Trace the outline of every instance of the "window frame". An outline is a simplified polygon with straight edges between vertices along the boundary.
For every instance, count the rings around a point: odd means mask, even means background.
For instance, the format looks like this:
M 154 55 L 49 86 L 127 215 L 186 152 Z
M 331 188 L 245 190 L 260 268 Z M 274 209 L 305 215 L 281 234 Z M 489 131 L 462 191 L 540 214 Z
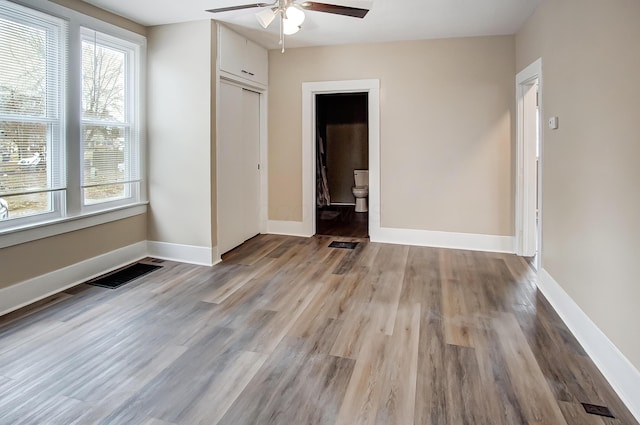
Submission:
M 8 16 L 10 20 L 24 26 L 45 32 L 46 36 L 47 49 L 54 49 L 54 54 L 45 54 L 45 77 L 46 81 L 45 106 L 42 117 L 37 115 L 4 113 L 0 115 L 4 120 L 18 123 L 39 124 L 46 126 L 47 164 L 47 187 L 32 193 L 47 193 L 50 210 L 0 222 L 0 234 L 6 230 L 18 226 L 22 227 L 62 218 L 65 214 L 66 206 L 65 198 L 66 176 L 66 165 L 65 161 L 66 151 L 66 128 L 65 109 L 67 93 L 66 84 L 69 64 L 66 46 L 68 42 L 68 24 L 65 20 L 47 13 L 43 13 L 36 10 L 34 15 L 41 15 L 36 18 L 40 22 L 33 22 L 23 17 L 19 11 L 15 11 Z M 53 174 L 59 175 L 60 181 L 58 185 L 51 183 Z M 9 198 L 8 194 L 3 197 Z
M 148 204 L 146 182 L 145 82 L 143 77 L 146 73 L 146 37 L 128 30 L 51 2 L 43 2 L 36 0 L 0 0 L 7 1 L 65 20 L 68 26 L 67 36 L 68 44 L 66 103 L 59 112 L 65 116 L 64 131 L 66 154 L 63 160 L 66 165 L 66 196 L 61 205 L 61 214 L 56 217 L 44 217 L 40 214 L 32 216 L 36 220 L 24 220 L 19 223 L 8 221 L 11 225 L 0 229 L 0 248 L 11 246 L 43 238 L 98 225 L 146 213 Z M 134 63 L 130 72 L 136 87 L 129 93 L 134 99 L 131 109 L 130 131 L 137 139 L 138 172 L 140 183 L 135 197 L 83 206 L 81 129 L 83 124 L 82 114 L 82 27 L 125 42 L 136 48 L 133 57 Z
M 136 79 L 136 71 L 139 66 L 140 49 L 138 45 L 127 40 L 83 26 L 80 28 L 81 38 L 81 43 L 87 40 L 91 40 L 91 32 L 95 35 L 99 44 L 125 53 L 125 92 L 126 100 L 124 118 L 123 122 L 81 118 L 81 128 L 87 125 L 109 125 L 122 128 L 128 135 L 130 145 L 128 151 L 124 154 L 133 157 L 127 160 L 132 163 L 137 160 L 137 170 L 127 170 L 128 177 L 124 180 L 131 183 L 125 183 L 125 196 L 114 200 L 91 203 L 86 202 L 84 188 L 87 186 L 83 186 L 81 195 L 82 203 L 81 207 L 83 212 L 96 212 L 106 208 L 127 205 L 138 200 L 140 193 L 139 186 L 142 181 L 140 170 L 140 146 L 139 133 L 136 128 L 137 119 L 136 105 L 139 101 L 139 92 L 136 87 L 141 84 Z M 84 157 L 83 141 L 81 139 L 81 158 Z M 84 165 L 81 161 L 81 177 L 84 172 Z M 131 178 L 132 173 L 138 174 Z

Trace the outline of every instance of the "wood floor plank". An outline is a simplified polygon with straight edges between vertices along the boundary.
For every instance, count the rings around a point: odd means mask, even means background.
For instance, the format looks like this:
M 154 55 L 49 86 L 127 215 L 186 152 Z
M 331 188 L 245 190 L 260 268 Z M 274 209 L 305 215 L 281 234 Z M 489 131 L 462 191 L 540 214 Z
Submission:
M 331 306 L 335 304 L 334 297 L 339 290 L 339 286 L 344 285 L 344 277 L 335 275 L 331 275 L 318 284 L 319 288 L 317 294 L 301 315 L 294 325 L 289 331 L 288 335 L 291 336 L 307 337 L 312 332 L 311 330 L 317 322 L 326 323 L 326 320 L 330 318 L 332 319 L 326 310 Z
M 298 424 L 331 424 L 335 422 L 335 415 L 343 396 L 347 381 L 353 368 L 353 361 L 326 355 L 310 353 L 304 349 L 305 343 L 304 339 L 287 339 L 277 348 L 254 378 L 220 421 L 219 424 Z
M 384 379 L 381 391 L 381 403 L 376 416 L 376 424 L 382 425 L 387 424 L 414 424 L 418 367 L 419 342 L 421 313 L 420 304 L 416 303 L 408 306 L 404 306 L 398 310 L 394 332 L 385 346 L 384 359 Z
M 510 374 L 514 389 L 524 416 L 529 422 L 550 425 L 566 425 L 566 422 L 534 356 L 514 316 L 510 314 L 501 314 L 493 320 L 497 335 L 505 362 Z
M 372 243 L 366 239 L 344 238 L 359 242 L 355 250 L 328 248 L 333 237 L 304 238 L 261 234 L 223 256 L 223 262 L 211 268 L 161 260 L 161 268 L 113 291 L 83 284 L 0 319 L 0 424 L 130 424 L 163 425 L 227 424 L 330 425 L 341 424 L 438 425 L 639 425 L 536 286 L 535 274 L 526 262 L 515 255 Z M 616 419 L 585 414 L 581 402 L 609 406 Z
M 115 380 L 110 383 L 98 380 L 97 390 L 85 398 L 85 408 L 82 415 L 72 424 L 95 424 L 103 422 L 114 410 L 121 408 L 125 402 L 136 399 L 138 392 L 184 354 L 188 347 L 182 346 L 170 346 L 158 351 L 151 361 L 120 380 Z
M 447 372 L 445 368 L 444 337 L 443 325 L 441 320 L 423 309 L 421 316 L 418 362 L 418 373 L 416 391 L 415 424 L 435 425 L 447 423 L 447 410 L 459 408 L 448 404 L 445 396 L 447 388 Z
M 40 395 L 32 399 L 28 405 L 24 405 L 22 410 L 13 415 L 8 415 L 4 417 L 0 416 L 0 420 L 4 423 L 19 425 L 29 425 L 33 424 L 58 423 L 63 424 L 70 423 L 77 418 L 81 412 L 79 408 L 82 402 L 81 401 L 58 395 L 51 394 Z
M 447 405 L 447 424 L 471 425 L 481 423 L 490 423 L 483 401 L 483 394 L 477 390 L 481 385 L 481 381 L 479 369 L 476 359 L 474 348 L 455 345 L 446 345 L 444 349 L 444 359 L 447 381 L 445 394 Z
M 475 352 L 483 389 L 483 395 L 487 401 L 486 405 L 487 417 L 496 425 L 506 425 L 527 424 L 528 420 L 525 416 L 519 399 L 516 394 L 506 362 L 498 339 L 498 335 L 491 325 L 492 317 L 482 317 L 474 330 L 474 337 L 477 342 Z
M 347 273 L 353 270 L 355 266 L 359 261 L 360 257 L 369 245 L 370 244 L 364 243 L 360 243 L 363 241 L 358 241 L 358 245 L 352 250 L 344 255 L 344 256 L 338 265 L 334 268 L 333 273 L 338 275 L 342 275 Z
M 71 296 L 65 292 L 61 292 L 50 296 L 29 305 L 19 310 L 0 316 L 0 335 L 2 335 L 3 329 L 6 329 L 8 325 L 19 319 L 24 324 L 30 323 L 26 318 L 33 315 L 67 299 Z
M 139 424 L 142 425 L 177 425 L 174 423 L 167 422 L 156 418 L 149 417 L 144 420 L 144 421 Z
M 418 349 L 418 373 L 416 387 L 415 423 L 429 425 L 446 424 L 447 406 L 445 395 L 447 383 L 444 359 L 444 329 L 442 315 L 442 287 L 440 278 L 439 261 L 439 249 L 412 247 L 409 256 L 403 294 L 400 301 L 406 304 L 411 302 L 417 298 L 421 304 L 420 331 Z
M 441 250 L 440 255 L 440 264 L 442 292 L 443 302 L 442 300 L 445 331 L 445 342 L 449 344 L 467 347 L 473 347 L 472 335 L 470 329 L 469 315 L 464 296 L 465 285 L 469 284 L 470 280 L 464 269 L 460 270 L 455 267 L 464 253 L 449 253 Z
M 52 337 L 52 334 L 56 333 L 56 328 L 65 327 L 65 323 L 58 321 L 48 321 L 42 320 L 40 321 L 32 322 L 27 325 L 14 329 L 10 327 L 5 328 L 4 332 L 0 332 L 0 356 L 1 356 L 9 351 L 16 350 L 23 344 L 28 344 L 32 341 L 40 339 L 41 341 L 48 336 Z M 66 331 L 63 329 L 59 329 L 60 334 Z
M 365 339 L 365 344 L 357 359 L 336 421 L 336 425 L 357 425 L 374 424 L 379 406 L 382 392 L 383 376 L 381 372 L 386 341 L 388 337 L 381 333 L 375 332 Z
M 404 271 L 408 254 L 408 247 L 386 246 L 379 250 L 375 263 L 371 266 L 362 283 L 354 293 L 354 305 L 344 314 L 344 326 L 332 350 L 332 355 L 351 358 L 356 358 L 366 339 L 373 333 L 392 334 L 400 296 L 404 279 Z
M 357 270 L 344 275 L 333 275 L 328 278 L 333 291 L 329 300 L 324 304 L 320 314 L 333 319 L 343 319 L 347 313 L 358 309 L 359 305 L 355 294 L 360 290 L 360 286 L 366 285 L 366 272 Z
M 232 360 L 230 365 L 223 370 L 209 386 L 197 404 L 191 408 L 180 422 L 183 423 L 205 425 L 217 425 L 237 398 L 242 392 L 260 369 L 268 357 L 266 354 L 262 354 L 244 351 L 240 353 L 237 357 Z M 223 384 L 227 390 L 223 391 L 219 390 Z
M 268 256 L 272 252 L 278 248 L 284 241 L 286 239 L 272 235 L 264 235 L 266 236 L 253 238 L 252 240 L 248 241 L 248 246 L 244 248 L 251 248 L 251 242 L 255 242 L 258 245 L 252 249 L 244 249 L 240 250 L 240 256 L 233 259 L 233 262 L 244 265 L 252 265 Z
M 238 267 L 236 272 L 231 279 L 206 296 L 202 301 L 218 304 L 223 302 L 248 282 L 255 278 L 263 270 L 259 267 Z M 265 266 L 270 265 L 275 260 L 267 258 L 265 261 Z
M 298 296 L 292 304 L 290 310 L 284 310 L 276 313 L 268 325 L 261 329 L 250 344 L 245 349 L 261 353 L 271 353 L 286 335 L 299 319 L 321 288 L 321 285 L 316 285 L 307 292 L 300 292 Z

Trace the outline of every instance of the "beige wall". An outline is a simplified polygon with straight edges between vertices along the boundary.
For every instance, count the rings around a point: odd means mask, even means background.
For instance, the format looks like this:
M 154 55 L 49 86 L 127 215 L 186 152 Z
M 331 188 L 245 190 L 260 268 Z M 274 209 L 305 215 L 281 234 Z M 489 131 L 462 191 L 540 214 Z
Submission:
M 379 78 L 381 102 L 381 225 L 387 227 L 500 235 L 513 235 L 512 122 L 514 99 L 515 52 L 513 36 L 488 37 L 290 49 L 283 54 L 274 50 L 269 53 L 269 219 L 302 221 L 301 154 L 301 82 Z
M 77 0 L 49 0 L 52 2 L 66 7 L 101 20 L 137 33 L 142 35 L 146 35 L 146 27 L 130 20 L 106 11 L 83 1 Z
M 146 240 L 146 215 L 139 215 L 130 218 L 63 234 L 6 248 L 0 249 L 0 264 L 10 266 L 2 268 L 0 280 L 0 288 L 4 288 L 31 278 L 54 271 L 117 249 L 142 241 Z
M 0 289 L 20 282 L 76 263 L 146 239 L 146 213 L 131 218 L 18 245 L 0 249 L 0 264 L 12 266 L 3 268 L 0 283 Z M 53 0 L 53 2 L 105 21 L 144 35 L 146 31 L 145 27 L 77 0 Z
M 150 208 L 148 240 L 204 247 L 212 247 L 214 224 L 215 199 L 212 195 L 212 173 L 216 172 L 212 164 L 212 76 L 216 74 L 212 67 L 212 22 L 208 20 L 194 22 L 157 26 L 148 29 L 148 107 L 149 185 Z
M 640 74 L 640 2 L 633 0 L 602 1 L 598 0 L 545 0 L 517 35 L 516 39 L 518 71 L 541 56 L 543 72 L 543 117 L 559 116 L 559 130 L 544 129 L 543 184 L 543 266 L 636 367 L 640 369 L 640 341 L 637 337 L 639 290 L 637 265 L 640 248 L 640 165 L 640 86 L 637 79 Z

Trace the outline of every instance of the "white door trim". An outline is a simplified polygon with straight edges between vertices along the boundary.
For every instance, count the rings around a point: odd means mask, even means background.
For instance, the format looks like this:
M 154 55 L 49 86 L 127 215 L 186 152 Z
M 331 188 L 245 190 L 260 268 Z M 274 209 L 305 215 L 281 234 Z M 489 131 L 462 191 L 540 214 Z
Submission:
M 539 58 L 516 75 L 516 176 L 515 235 L 516 255 L 528 255 L 529 248 L 536 238 L 537 241 L 536 269 L 539 269 L 542 250 L 542 159 L 543 140 L 542 125 L 543 119 L 542 104 L 542 60 Z M 524 114 L 523 101 L 526 90 L 536 79 L 538 84 L 538 98 L 540 119 L 538 123 L 539 153 L 538 172 L 531 168 L 533 164 L 524 160 L 526 150 L 524 132 Z M 538 222 L 537 227 L 535 212 L 535 205 L 531 205 L 531 199 L 535 199 L 537 189 L 538 213 Z
M 368 92 L 369 157 L 369 235 L 373 238 L 380 233 L 380 117 L 379 80 L 374 79 L 358 80 L 311 82 L 302 83 L 302 171 L 303 175 L 302 198 L 302 221 L 303 233 L 307 236 L 315 235 L 316 217 L 316 174 L 315 165 L 316 145 L 315 141 L 316 133 L 316 114 L 315 95 L 320 94 L 345 93 L 355 93 Z

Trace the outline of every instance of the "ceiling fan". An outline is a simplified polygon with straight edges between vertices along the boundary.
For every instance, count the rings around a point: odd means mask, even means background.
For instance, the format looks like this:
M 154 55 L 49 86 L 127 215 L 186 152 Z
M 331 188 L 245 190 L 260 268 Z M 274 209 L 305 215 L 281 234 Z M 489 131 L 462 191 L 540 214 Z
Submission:
M 296 2 L 295 0 L 276 0 L 271 3 L 255 3 L 233 6 L 211 9 L 206 12 L 217 13 L 233 11 L 252 8 L 266 8 L 256 13 L 256 17 L 261 26 L 266 29 L 278 16 L 280 24 L 280 44 L 284 53 L 284 35 L 290 35 L 294 34 L 300 30 L 305 18 L 304 10 L 342 15 L 357 18 L 364 18 L 369 11 L 367 8 L 360 8 L 309 1 Z

